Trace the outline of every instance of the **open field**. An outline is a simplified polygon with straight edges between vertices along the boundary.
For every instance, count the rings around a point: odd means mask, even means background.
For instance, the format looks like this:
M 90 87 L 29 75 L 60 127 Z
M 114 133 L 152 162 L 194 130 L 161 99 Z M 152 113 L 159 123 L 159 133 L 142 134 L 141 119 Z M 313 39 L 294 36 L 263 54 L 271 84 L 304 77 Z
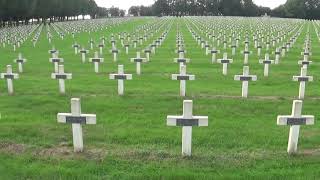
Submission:
M 211 59 L 192 37 L 189 27 L 201 36 L 208 39 L 204 31 L 196 28 L 209 23 L 222 25 L 223 19 L 205 19 L 197 18 L 135 18 L 96 32 L 80 32 L 74 38 L 67 33 L 63 41 L 51 27 L 54 41 L 50 45 L 46 36 L 46 28 L 43 28 L 39 41 L 34 49 L 30 38 L 14 53 L 12 46 L 0 47 L 0 72 L 4 72 L 7 64 L 12 64 L 15 73 L 18 67 L 13 62 L 20 51 L 28 61 L 24 66 L 24 73 L 20 74 L 20 79 L 14 80 L 14 96 L 8 96 L 5 80 L 0 80 L 0 179 L 216 179 L 265 179 L 312 179 L 320 176 L 320 132 L 317 120 L 320 116 L 319 105 L 320 96 L 319 77 L 320 44 L 315 29 L 320 27 L 313 22 L 276 19 L 235 19 L 236 24 L 243 24 L 244 31 L 231 30 L 240 33 L 242 37 L 235 56 L 231 56 L 231 47 L 226 50 L 234 62 L 228 66 L 228 75 L 222 75 L 222 64 L 212 64 Z M 258 75 L 258 81 L 249 83 L 249 98 L 241 98 L 241 82 L 234 80 L 234 75 L 242 74 L 244 41 L 245 30 L 251 22 L 253 31 L 248 31 L 251 42 L 253 33 L 260 27 L 261 21 L 266 27 L 280 28 L 286 21 L 293 30 L 289 38 L 302 27 L 301 32 L 292 48 L 278 65 L 270 65 L 270 77 L 263 77 L 263 65 L 259 63 L 256 49 L 250 43 L 250 50 L 254 52 L 249 57 L 250 74 Z M 307 84 L 302 114 L 316 116 L 315 126 L 301 126 L 299 145 L 299 153 L 290 157 L 286 151 L 288 139 L 289 127 L 276 125 L 277 115 L 291 113 L 292 100 L 297 99 L 300 83 L 292 81 L 292 76 L 300 74 L 300 67 L 297 62 L 302 59 L 301 54 L 309 28 L 312 51 L 311 61 L 314 63 L 308 67 L 308 74 L 314 77 L 314 81 Z M 183 99 L 194 100 L 194 115 L 209 115 L 209 127 L 193 127 L 192 157 L 181 157 L 181 127 L 166 127 L 166 115 L 181 115 Z M 97 125 L 84 125 L 84 153 L 73 153 L 71 125 L 57 124 L 57 112 L 70 112 L 70 100 L 73 96 L 81 98 L 83 113 L 93 113 L 97 115 Z M 187 97 L 179 97 L 179 82 L 171 80 L 171 74 L 179 73 L 178 64 L 172 60 L 177 57 L 176 37 L 178 32 L 182 33 L 187 52 L 185 56 L 192 60 L 187 66 L 187 72 L 196 75 L 196 81 L 187 81 Z M 80 54 L 75 55 L 72 46 L 76 42 L 89 48 L 90 37 L 98 43 L 102 36 L 106 36 L 106 45 L 103 56 L 105 61 L 100 67 L 100 73 L 96 74 L 91 63 L 82 63 Z M 146 41 L 135 49 L 130 47 L 128 56 L 118 40 L 118 32 L 133 33 L 135 29 L 146 24 L 153 24 L 157 26 L 159 22 L 164 25 Z M 73 80 L 66 80 L 66 95 L 60 95 L 58 91 L 58 81 L 50 79 L 54 66 L 48 61 L 51 56 L 48 52 L 54 45 L 60 52 L 59 56 L 64 58 L 65 71 L 73 74 Z M 131 63 L 128 59 L 135 57 L 137 50 L 143 50 L 165 31 L 169 32 L 163 43 L 150 58 L 150 62 L 142 64 L 142 73 L 139 77 L 135 72 L 135 63 Z M 117 96 L 117 81 L 109 80 L 109 74 L 116 72 L 118 64 L 123 64 L 126 73 L 133 74 L 133 80 L 125 82 L 125 96 Z M 114 62 L 110 53 L 111 46 L 110 39 L 113 33 L 120 51 L 118 62 Z M 86 56 L 92 58 L 96 48 Z M 231 26 L 233 21 L 224 21 Z M 270 47 L 271 54 L 276 47 Z M 262 50 L 262 60 L 266 51 Z M 223 52 L 222 44 L 218 48 Z M 221 52 L 217 58 L 223 57 Z M 230 28 L 225 33 L 230 34 Z

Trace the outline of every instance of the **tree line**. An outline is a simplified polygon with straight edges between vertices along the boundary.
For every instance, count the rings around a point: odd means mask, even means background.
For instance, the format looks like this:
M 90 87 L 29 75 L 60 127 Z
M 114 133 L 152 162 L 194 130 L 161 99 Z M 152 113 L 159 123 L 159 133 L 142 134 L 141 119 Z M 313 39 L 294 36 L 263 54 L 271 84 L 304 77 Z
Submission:
M 118 8 L 113 7 L 108 9 L 102 7 L 98 7 L 94 0 L 0 0 L 0 26 L 11 25 L 16 22 L 17 26 L 21 21 L 28 25 L 31 19 L 35 19 L 39 22 L 46 22 L 48 19 L 50 22 L 57 21 L 62 21 L 72 19 L 78 19 L 82 14 L 82 17 L 89 15 L 93 18 L 104 17 L 109 15 L 116 16 L 125 16 L 125 11 Z
M 266 14 L 271 15 L 277 17 L 292 18 L 313 19 L 320 19 L 320 0 L 288 0 L 285 4 L 278 7 L 272 10 L 267 7 L 258 6 L 254 4 L 252 0 L 156 0 L 154 4 L 150 6 L 132 6 L 129 10 L 129 14 L 136 16 L 213 16 L 217 16 L 221 15 L 226 16 L 260 16 Z

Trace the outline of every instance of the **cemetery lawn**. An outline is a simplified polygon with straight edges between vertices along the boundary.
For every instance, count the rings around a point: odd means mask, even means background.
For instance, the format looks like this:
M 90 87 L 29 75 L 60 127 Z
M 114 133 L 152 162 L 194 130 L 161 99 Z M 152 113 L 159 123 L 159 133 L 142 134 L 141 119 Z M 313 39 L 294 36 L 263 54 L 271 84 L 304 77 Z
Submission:
M 106 30 L 93 33 L 81 33 L 76 35 L 76 41 L 87 46 L 91 36 L 96 41 L 104 35 L 107 39 L 107 46 L 104 50 L 105 63 L 100 66 L 101 73 L 95 75 L 92 63 L 81 64 L 81 55 L 75 55 L 72 46 L 74 40 L 70 34 L 63 41 L 55 35 L 53 43 L 60 52 L 60 56 L 65 60 L 65 71 L 73 74 L 73 79 L 65 81 L 67 95 L 63 96 L 58 94 L 58 81 L 50 79 L 53 67 L 49 60 L 48 50 L 52 48 L 43 32 L 35 49 L 29 39 L 19 50 L 28 61 L 24 67 L 25 73 L 21 74 L 19 79 L 14 81 L 15 96 L 8 96 L 5 81 L 0 79 L 0 179 L 218 179 L 313 179 L 320 176 L 320 131 L 317 119 L 320 115 L 319 63 L 320 57 L 318 40 L 311 22 L 306 24 L 295 45 L 279 65 L 271 65 L 269 78 L 263 78 L 263 65 L 259 64 L 257 55 L 249 56 L 250 66 L 250 74 L 258 75 L 258 81 L 249 83 L 249 99 L 241 99 L 241 82 L 232 80 L 235 74 L 242 74 L 243 55 L 239 53 L 243 48 L 243 42 L 238 50 L 233 63 L 229 65 L 228 76 L 222 76 L 222 64 L 210 64 L 210 59 L 192 37 L 183 19 L 169 19 L 167 24 L 172 23 L 167 38 L 148 64 L 142 64 L 142 76 L 135 75 L 135 64 L 130 62 L 129 58 L 135 57 L 136 50 L 130 49 L 127 56 L 121 46 L 118 64 L 124 64 L 125 73 L 133 74 L 133 81 L 125 81 L 125 94 L 122 98 L 117 95 L 117 81 L 109 80 L 109 74 L 117 71 L 117 63 L 112 61 L 110 38 L 111 33 L 124 32 L 132 32 L 137 26 L 156 21 L 152 18 L 137 18 Z M 286 151 L 289 131 L 289 127 L 276 125 L 277 115 L 291 114 L 292 100 L 297 98 L 299 83 L 292 81 L 292 76 L 300 74 L 300 67 L 296 63 L 300 59 L 308 24 L 310 28 L 313 54 L 311 58 L 313 62 L 307 73 L 314 76 L 315 81 L 307 84 L 302 114 L 316 116 L 316 124 L 312 126 L 302 126 L 299 141 L 299 153 L 294 156 L 288 156 Z M 193 127 L 192 157 L 188 158 L 181 157 L 181 127 L 166 127 L 166 115 L 182 115 L 182 103 L 184 99 L 194 100 L 194 115 L 209 115 L 209 127 Z M 80 97 L 82 104 L 82 112 L 97 114 L 97 125 L 83 125 L 85 151 L 81 153 L 73 153 L 71 125 L 65 124 L 58 124 L 56 118 L 57 112 L 70 112 L 70 101 L 71 97 Z M 178 73 L 178 66 L 172 59 L 177 57 L 175 43 L 178 24 L 184 37 L 187 51 L 186 57 L 191 59 L 186 72 L 196 75 L 196 81 L 187 81 L 187 97 L 183 98 L 179 96 L 179 82 L 171 80 L 171 74 Z M 0 49 L 0 71 L 4 72 L 7 64 L 12 64 L 16 73 L 17 65 L 12 63 L 18 54 L 8 47 Z M 137 49 L 143 49 L 164 31 L 163 29 Z M 94 52 L 90 51 L 88 57 L 92 57 Z M 116 46 L 120 48 L 119 41 Z M 217 56 L 222 57 L 222 53 Z

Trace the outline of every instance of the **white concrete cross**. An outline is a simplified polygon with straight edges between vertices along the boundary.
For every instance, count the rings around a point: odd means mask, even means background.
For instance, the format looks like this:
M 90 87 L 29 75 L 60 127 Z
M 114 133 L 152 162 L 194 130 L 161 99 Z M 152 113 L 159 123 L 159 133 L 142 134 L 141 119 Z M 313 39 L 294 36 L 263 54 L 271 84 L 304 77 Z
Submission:
M 147 49 L 144 50 L 144 52 L 146 55 L 147 61 L 150 61 L 150 58 L 151 50 L 147 48 Z
M 262 46 L 261 45 L 259 41 L 257 44 L 257 54 L 259 58 L 261 55 Z
M 257 81 L 257 76 L 255 75 L 249 75 L 249 66 L 244 66 L 243 69 L 243 75 L 236 75 L 234 76 L 234 80 L 238 81 L 242 81 L 242 97 L 247 98 L 248 96 L 248 87 L 249 81 Z
M 293 81 L 297 81 L 300 82 L 299 91 L 299 99 L 304 99 L 305 93 L 306 82 L 309 82 L 313 81 L 313 76 L 307 76 L 307 67 L 302 67 L 301 70 L 301 72 L 300 76 L 293 76 Z
M 184 53 L 179 53 L 179 58 L 174 58 L 174 62 L 176 63 L 180 63 L 178 64 L 183 65 L 190 62 L 190 59 L 184 57 Z
M 281 53 L 279 48 L 276 48 L 275 55 L 275 64 L 279 64 L 280 58 Z
M 126 44 L 124 45 L 125 49 L 127 55 L 129 53 L 129 49 L 130 45 L 129 44 Z
M 186 65 L 181 65 L 180 68 L 180 74 L 172 74 L 172 80 L 179 80 L 180 82 L 180 96 L 186 96 L 186 81 L 189 80 L 195 80 L 195 75 L 190 75 L 186 73 Z
M 137 52 L 137 54 L 136 58 L 131 58 L 131 62 L 137 63 L 136 64 L 136 71 L 137 75 L 141 75 L 141 63 L 143 63 L 147 62 L 147 59 L 145 58 L 141 58 L 140 52 Z
M 84 48 L 83 48 L 79 51 L 81 54 L 82 58 L 82 62 L 85 63 L 86 59 L 86 54 L 89 53 L 89 50 L 87 50 Z
M 248 64 L 249 56 L 252 52 L 248 50 L 250 49 L 248 47 L 246 44 L 245 49 L 245 50 L 241 52 L 244 54 L 244 64 Z
M 54 54 L 59 54 L 59 51 L 55 49 L 55 47 L 52 48 L 52 49 L 48 51 L 52 56 L 53 58 Z
M 274 64 L 274 60 L 270 60 L 269 54 L 267 52 L 265 55 L 265 59 L 263 59 L 259 60 L 260 65 L 261 64 L 264 64 L 264 76 L 267 77 L 269 76 L 269 68 L 270 64 Z
M 298 142 L 299 136 L 300 126 L 303 125 L 313 125 L 315 120 L 314 116 L 310 115 L 301 115 L 302 109 L 303 101 L 299 100 L 294 100 L 293 103 L 292 110 L 292 114 L 290 115 L 282 115 L 277 117 L 277 124 L 280 125 L 289 125 L 290 127 L 288 146 L 287 150 L 288 154 L 293 154 L 297 153 Z
M 208 126 L 208 116 L 193 116 L 193 101 L 191 100 L 184 100 L 183 105 L 183 115 L 181 116 L 170 116 L 172 115 L 167 116 L 167 126 L 182 126 L 182 155 L 185 156 L 191 156 L 192 148 L 192 127 L 194 126 L 199 127 Z
M 106 46 L 103 44 L 99 44 L 98 47 L 99 47 L 100 55 L 103 55 L 103 48 Z
M 16 61 L 14 62 L 18 64 L 18 71 L 19 73 L 23 73 L 23 64 L 27 62 L 27 60 L 23 58 L 21 53 L 19 53 L 18 59 L 13 60 Z
M 119 52 L 118 48 L 117 50 L 116 47 L 113 47 L 112 50 L 109 51 L 113 54 L 113 59 L 115 63 L 117 60 L 117 56 Z
M 216 57 L 218 53 L 219 53 L 221 52 L 214 47 L 211 51 L 210 53 L 212 54 L 212 60 L 211 58 L 212 63 L 215 63 L 216 61 Z
M 72 124 L 73 140 L 74 152 L 82 152 L 83 150 L 83 139 L 82 124 L 86 124 L 90 125 L 92 124 L 96 124 L 96 115 L 94 114 L 82 114 L 81 109 L 81 103 L 79 98 L 72 98 L 71 101 L 71 113 L 58 113 L 57 116 L 58 123 L 63 123 Z
M 90 44 L 90 49 L 93 50 L 94 44 L 93 38 L 92 40 L 91 38 L 89 42 Z
M 233 63 L 233 60 L 232 59 L 228 59 L 228 57 L 227 53 L 224 53 L 223 55 L 223 59 L 218 59 L 218 60 L 217 62 L 223 65 L 223 75 L 227 75 L 228 65 L 229 63 Z
M 58 80 L 59 82 L 59 90 L 60 94 L 65 94 L 65 80 L 70 79 L 72 79 L 72 74 L 70 73 L 65 73 L 64 70 L 64 65 L 59 65 L 58 72 L 59 73 L 52 73 L 51 78 L 54 79 Z
M 95 52 L 94 58 L 90 58 L 89 61 L 90 63 L 94 63 L 94 67 L 95 73 L 99 73 L 99 64 L 104 62 L 104 58 L 100 58 L 99 55 L 99 53 L 97 52 Z
M 118 82 L 118 95 L 123 95 L 124 93 L 124 80 L 132 80 L 132 74 L 125 74 L 124 71 L 124 65 L 118 65 L 118 73 L 116 74 L 111 74 L 109 75 L 109 79 L 113 80 L 117 80 Z
M 6 79 L 7 83 L 7 86 L 9 95 L 13 95 L 14 91 L 13 84 L 13 80 L 15 79 L 19 79 L 19 74 L 13 73 L 12 68 L 12 66 L 11 65 L 7 65 L 6 72 L 7 73 L 1 73 L 0 76 L 1 79 Z
M 78 54 L 78 50 L 80 47 L 80 45 L 76 43 L 71 46 L 75 49 L 74 50 L 76 56 Z
M 302 53 L 300 54 L 304 56 L 304 60 L 308 61 L 310 55 L 311 57 L 312 53 L 308 51 L 310 50 L 306 47 L 304 50 L 304 52 L 300 52 Z
M 49 59 L 49 63 L 50 62 L 54 64 L 54 72 L 57 73 L 58 71 L 58 67 L 59 63 L 63 63 L 64 61 L 64 59 L 62 58 L 58 58 L 58 55 L 54 53 L 53 55 L 52 53 L 53 57 Z

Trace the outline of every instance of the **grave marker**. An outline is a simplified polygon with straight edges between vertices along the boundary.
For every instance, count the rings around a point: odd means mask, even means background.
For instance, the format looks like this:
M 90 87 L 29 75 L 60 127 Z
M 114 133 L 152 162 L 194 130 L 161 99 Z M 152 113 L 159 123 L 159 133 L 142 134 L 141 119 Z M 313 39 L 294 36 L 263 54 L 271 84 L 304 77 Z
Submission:
M 180 74 L 172 74 L 172 80 L 176 80 L 180 81 L 180 96 L 186 96 L 186 81 L 189 80 L 195 80 L 195 75 L 190 75 L 186 73 L 186 65 L 180 65 Z
M 257 81 L 257 76 L 255 75 L 249 75 L 249 66 L 244 66 L 243 69 L 243 75 L 236 75 L 234 76 L 234 80 L 238 81 L 242 81 L 242 97 L 247 98 L 248 96 L 248 85 L 249 81 Z
M 0 76 L 1 79 L 6 79 L 7 83 L 7 86 L 9 95 L 13 95 L 14 91 L 13 82 L 14 79 L 19 79 L 19 74 L 13 73 L 12 68 L 12 66 L 11 65 L 7 65 L 6 72 L 7 73 L 1 73 Z
M 59 84 L 59 90 L 60 94 L 65 94 L 65 80 L 70 79 L 72 79 L 72 74 L 70 73 L 65 73 L 64 70 L 64 65 L 59 65 L 58 72 L 59 73 L 52 73 L 51 78 L 54 79 L 58 80 Z
M 111 80 L 117 80 L 118 82 L 118 95 L 123 95 L 124 93 L 124 80 L 132 80 L 132 74 L 125 74 L 124 71 L 124 66 L 122 65 L 118 65 L 118 73 L 116 74 L 110 74 L 109 77 Z

